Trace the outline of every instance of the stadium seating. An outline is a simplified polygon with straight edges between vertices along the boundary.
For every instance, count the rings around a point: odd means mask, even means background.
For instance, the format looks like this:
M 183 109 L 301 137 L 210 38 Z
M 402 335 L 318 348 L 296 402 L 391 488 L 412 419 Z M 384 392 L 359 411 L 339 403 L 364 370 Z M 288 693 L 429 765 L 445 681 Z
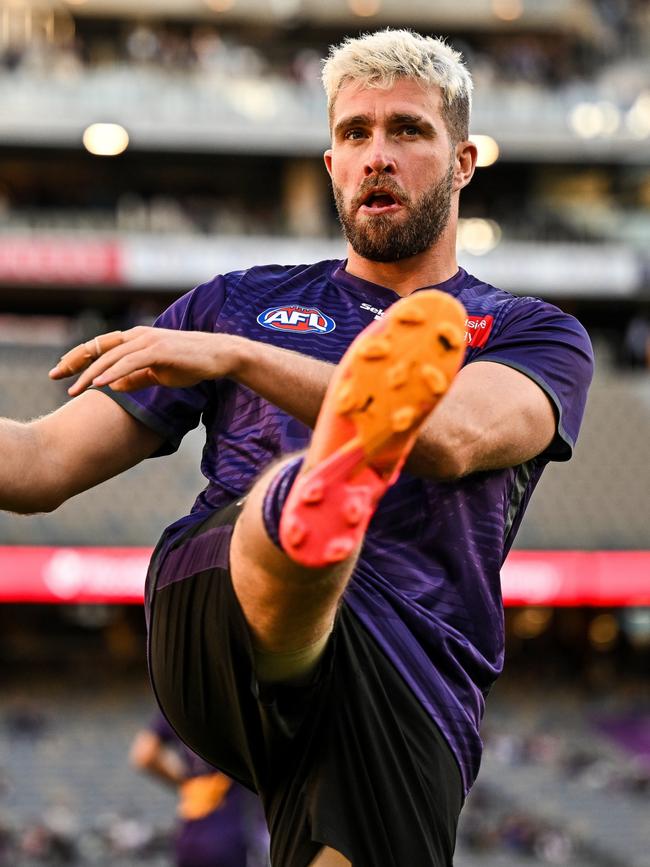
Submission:
M 33 675 L 26 684 L 5 683 L 0 691 L 0 774 L 3 786 L 0 796 L 1 823 L 16 847 L 36 825 L 60 835 L 75 850 L 79 863 L 115 867 L 157 866 L 166 863 L 162 857 L 174 822 L 174 793 L 138 775 L 128 764 L 129 745 L 137 729 L 147 721 L 152 711 L 152 699 L 144 671 L 120 677 L 109 668 L 91 678 L 89 666 L 79 665 L 76 673 L 68 672 L 64 688 L 50 679 Z M 612 699 L 577 702 L 575 695 L 555 687 L 542 696 L 521 698 L 522 683 L 510 682 L 510 691 L 497 689 L 489 707 L 484 735 L 487 747 L 480 780 L 462 817 L 455 867 L 520 867 L 547 863 L 581 867 L 646 867 L 648 846 L 647 792 L 625 790 L 625 775 L 633 775 L 633 763 L 592 727 L 595 714 L 611 708 Z M 23 855 L 7 864 L 31 867 L 31 861 Z M 56 863 L 52 856 L 33 863 Z
M 582 431 L 576 450 L 576 459 L 565 466 L 551 465 L 546 471 L 532 500 L 516 542 L 519 548 L 606 549 L 646 548 L 648 544 L 648 492 L 650 488 L 650 467 L 646 458 L 650 425 L 650 377 L 646 371 L 624 373 L 619 370 L 598 370 L 591 390 Z

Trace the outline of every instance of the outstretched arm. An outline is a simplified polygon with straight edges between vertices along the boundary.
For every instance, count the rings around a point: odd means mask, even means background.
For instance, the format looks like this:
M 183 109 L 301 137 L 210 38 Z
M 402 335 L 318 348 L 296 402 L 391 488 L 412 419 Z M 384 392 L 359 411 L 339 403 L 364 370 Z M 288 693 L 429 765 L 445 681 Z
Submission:
M 422 430 L 406 464 L 408 470 L 417 475 L 442 479 L 453 479 L 478 471 L 517 465 L 541 453 L 552 441 L 556 428 L 554 410 L 545 392 L 529 377 L 503 364 L 485 361 L 472 363 L 460 370 L 448 392 Z M 293 352 L 238 338 L 238 363 L 234 378 L 309 426 L 314 427 L 334 366 Z
M 185 387 L 207 379 L 229 377 L 248 387 L 306 424 L 313 426 L 334 368 L 330 364 L 283 349 L 232 335 L 179 331 L 141 326 L 124 332 L 110 341 L 117 344 L 97 356 L 97 347 L 94 340 L 68 353 L 50 374 L 57 379 L 83 371 L 69 391 L 75 396 L 91 385 L 109 385 L 117 391 L 128 391 L 151 385 Z M 407 465 L 408 469 L 420 475 L 441 478 L 455 478 L 477 471 L 516 465 L 539 454 L 553 439 L 556 423 L 552 405 L 543 390 L 527 376 L 505 365 L 491 362 L 476 362 L 463 368 L 421 434 Z
M 408 469 L 415 474 L 446 479 L 459 478 L 473 472 L 515 466 L 537 456 L 551 444 L 556 431 L 555 413 L 549 397 L 530 377 L 504 364 L 487 361 L 477 361 L 466 366 L 460 370 L 447 393 L 423 429 L 407 463 Z
M 28 423 L 0 420 L 0 509 L 26 514 L 51 511 L 70 497 L 126 470 L 154 452 L 161 443 L 161 437 L 143 425 L 101 392 L 94 391 L 85 393 L 47 416 Z

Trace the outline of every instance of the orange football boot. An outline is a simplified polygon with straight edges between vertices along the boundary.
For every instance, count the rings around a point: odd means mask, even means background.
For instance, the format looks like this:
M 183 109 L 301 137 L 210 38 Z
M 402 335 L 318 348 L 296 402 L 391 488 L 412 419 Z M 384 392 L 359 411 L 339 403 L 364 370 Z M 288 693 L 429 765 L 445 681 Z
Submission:
M 422 425 L 446 391 L 464 359 L 466 310 L 453 296 L 438 290 L 421 290 L 394 303 L 381 318 L 363 330 L 351 344 L 335 370 L 322 405 L 308 452 L 283 508 L 280 524 L 280 539 L 284 551 L 297 563 L 316 568 L 333 564 L 350 556 L 360 543 L 381 495 L 395 482 Z

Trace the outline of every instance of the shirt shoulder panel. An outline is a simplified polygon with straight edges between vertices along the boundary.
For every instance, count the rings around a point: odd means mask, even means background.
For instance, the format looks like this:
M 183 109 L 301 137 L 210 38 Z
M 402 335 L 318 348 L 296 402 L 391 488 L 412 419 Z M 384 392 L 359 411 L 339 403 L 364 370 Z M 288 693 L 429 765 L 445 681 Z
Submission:
M 593 374 L 593 351 L 588 334 L 579 321 L 550 303 L 534 297 L 519 297 L 488 286 L 476 302 L 479 315 L 472 317 L 472 302 L 467 302 L 468 314 L 466 334 L 467 352 L 465 362 L 490 361 L 507 365 L 531 378 L 547 395 L 555 407 L 557 419 L 557 434 L 552 444 L 541 457 L 554 460 L 568 460 L 571 456 L 582 421 L 588 388 Z M 475 338 L 477 320 L 484 322 L 487 316 L 489 332 L 484 340 Z

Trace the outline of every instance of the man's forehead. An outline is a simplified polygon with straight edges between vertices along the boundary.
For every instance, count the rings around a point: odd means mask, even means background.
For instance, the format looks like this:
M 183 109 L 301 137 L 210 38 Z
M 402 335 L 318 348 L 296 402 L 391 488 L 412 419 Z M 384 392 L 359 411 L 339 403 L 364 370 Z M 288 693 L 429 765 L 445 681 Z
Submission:
M 404 114 L 417 115 L 424 114 L 441 117 L 442 99 L 442 92 L 439 87 L 421 83 L 416 79 L 397 79 L 391 87 L 370 86 L 363 82 L 351 81 L 344 83 L 339 90 L 334 103 L 332 117 L 333 125 L 346 116 L 365 115 L 371 116 Z

